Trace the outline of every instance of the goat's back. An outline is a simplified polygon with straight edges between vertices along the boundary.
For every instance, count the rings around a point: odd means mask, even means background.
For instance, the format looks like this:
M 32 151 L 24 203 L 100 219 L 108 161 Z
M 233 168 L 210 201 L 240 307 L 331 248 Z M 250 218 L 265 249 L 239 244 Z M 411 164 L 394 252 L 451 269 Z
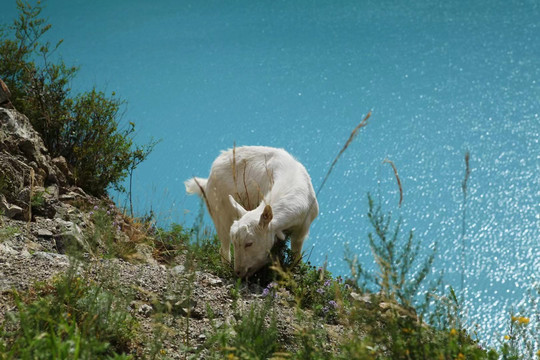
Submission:
M 276 182 L 288 175 L 294 177 L 297 172 L 306 172 L 303 166 L 284 150 L 270 147 L 258 146 L 245 146 L 223 151 L 213 162 L 206 189 L 210 203 L 216 202 L 225 205 L 228 201 L 228 194 L 232 195 L 247 211 L 256 208 L 263 199 L 271 190 Z

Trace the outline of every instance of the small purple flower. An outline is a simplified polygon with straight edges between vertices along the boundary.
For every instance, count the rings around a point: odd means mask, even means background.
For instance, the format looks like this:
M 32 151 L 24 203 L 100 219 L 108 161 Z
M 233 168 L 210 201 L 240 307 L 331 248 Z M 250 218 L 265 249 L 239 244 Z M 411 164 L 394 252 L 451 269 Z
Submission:
M 112 204 L 108 206 L 111 208 L 109 209 L 113 209 L 114 207 L 114 205 Z
M 336 301 L 332 300 L 327 303 L 330 305 L 335 309 L 339 306 L 338 305 Z
M 325 308 L 324 306 L 322 310 L 325 314 L 328 313 L 329 309 L 326 305 Z
M 262 293 L 262 296 L 265 297 L 269 294 L 270 290 L 267 288 L 265 288 Z
M 107 215 L 110 215 L 110 211 L 107 211 Z
M 267 288 L 270 288 L 268 289 L 276 287 L 279 285 L 275 282 L 270 282 L 272 283 L 268 284 Z
M 320 288 L 319 287 L 316 291 L 318 292 L 316 293 L 323 294 L 324 293 L 324 289 Z
M 91 216 L 95 213 L 92 211 L 88 213 L 90 214 L 89 215 Z
M 326 280 L 324 284 L 325 288 L 326 287 L 330 286 L 331 282 L 330 280 Z
M 94 207 L 94 210 L 98 210 L 99 208 L 96 204 Z
M 118 224 L 117 228 L 117 232 L 118 230 L 120 233 L 121 229 L 121 228 Z

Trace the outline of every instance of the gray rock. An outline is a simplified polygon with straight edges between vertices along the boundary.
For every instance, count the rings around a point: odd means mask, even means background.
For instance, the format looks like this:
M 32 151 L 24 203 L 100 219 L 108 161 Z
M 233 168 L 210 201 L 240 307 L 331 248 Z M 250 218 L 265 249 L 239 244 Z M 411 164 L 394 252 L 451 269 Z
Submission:
M 10 246 L 5 242 L 0 242 L 0 254 L 11 254 L 13 255 L 18 253 L 18 251 L 17 251 Z
M 63 156 L 60 156 L 52 159 L 52 163 L 57 167 L 66 178 L 71 180 L 73 177 L 73 175 L 70 170 L 66 160 Z
M 49 262 L 65 266 L 69 264 L 69 260 L 67 256 L 65 255 L 53 253 L 38 251 L 33 254 L 34 257 L 49 261 Z
M 59 189 L 57 185 L 53 184 L 53 185 L 48 186 L 45 190 L 46 197 L 50 200 L 55 200 L 55 201 L 59 199 Z
M 350 297 L 354 300 L 365 303 L 371 304 L 371 298 L 370 294 L 361 295 L 357 293 L 353 292 L 351 292 L 350 295 Z
M 143 304 L 139 307 L 138 312 L 139 314 L 145 317 L 147 317 L 152 314 L 153 308 L 149 305 L 147 304 Z
M 38 228 L 37 235 L 39 237 L 43 237 L 48 238 L 53 236 L 53 233 L 50 231 L 49 230 L 40 228 L 39 230 Z
M 0 210 L 3 214 L 9 218 L 16 219 L 22 219 L 23 217 L 23 209 L 19 206 L 8 203 L 8 202 L 4 195 L 0 194 Z
M 83 249 L 87 252 L 91 252 L 90 246 L 87 242 L 81 229 L 78 225 L 72 222 L 63 220 L 63 219 L 56 218 L 53 220 L 57 223 L 57 228 L 60 229 L 60 234 L 55 237 L 56 247 L 59 252 L 64 253 L 67 249 L 72 248 L 76 248 Z
M 224 283 L 223 282 L 220 278 L 209 278 L 207 281 L 208 284 L 212 286 L 220 286 Z
M 144 244 L 140 243 L 135 245 L 135 253 L 130 256 L 130 260 L 132 261 L 149 264 L 156 265 L 158 264 L 156 260 L 154 259 L 153 254 L 153 250 L 151 246 Z
M 182 301 L 178 301 L 172 304 L 171 310 L 173 314 L 178 315 L 184 316 L 188 316 L 192 318 L 197 318 L 199 319 L 203 317 L 199 310 L 196 308 L 197 302 L 193 299 L 185 299 Z
M 185 266 L 183 265 L 177 265 L 171 269 L 171 271 L 173 274 L 180 275 L 184 273 L 185 271 Z
M 27 202 L 28 198 L 20 199 L 19 192 L 24 188 L 30 186 L 30 169 L 34 169 L 34 186 L 45 186 L 56 182 L 59 186 L 64 186 L 68 183 L 66 177 L 56 164 L 52 161 L 43 141 L 37 132 L 33 128 L 28 118 L 13 109 L 0 108 L 0 172 L 3 176 L 3 181 L 9 185 L 9 192 L 4 192 L 8 201 L 21 207 L 25 207 L 24 203 L 16 202 L 16 200 Z

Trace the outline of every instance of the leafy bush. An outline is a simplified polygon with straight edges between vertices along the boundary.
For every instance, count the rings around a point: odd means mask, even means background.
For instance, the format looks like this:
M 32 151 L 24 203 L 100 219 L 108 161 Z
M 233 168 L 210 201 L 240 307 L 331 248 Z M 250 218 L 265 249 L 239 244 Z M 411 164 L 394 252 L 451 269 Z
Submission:
M 420 242 L 413 242 L 413 231 L 409 232 L 407 239 L 403 242 L 400 238 L 401 228 L 401 218 L 397 221 L 395 228 L 391 231 L 392 218 L 390 213 L 384 215 L 380 204 L 376 206 L 368 193 L 368 218 L 376 234 L 368 233 L 369 244 L 378 267 L 378 272 L 374 273 L 367 270 L 353 258 L 348 254 L 346 258 L 350 266 L 353 277 L 359 288 L 365 291 L 370 289 L 374 292 L 381 292 L 384 297 L 398 300 L 402 305 L 409 306 L 415 302 L 420 288 L 430 271 L 435 255 L 435 248 L 421 263 L 419 268 L 415 270 L 420 248 Z
M 130 123 L 129 128 L 120 131 L 117 119 L 122 101 L 113 97 L 107 98 L 104 93 L 93 90 L 76 97 L 71 113 L 72 118 L 64 124 L 63 133 L 64 148 L 62 154 L 70 164 L 75 164 L 73 171 L 76 183 L 93 194 L 101 194 L 109 184 L 117 184 L 119 180 L 124 179 L 133 160 L 132 141 L 131 135 L 134 131 L 134 124 Z
M 69 67 L 62 60 L 50 61 L 51 54 L 57 50 L 62 41 L 53 46 L 48 42 L 41 42 L 41 37 L 52 27 L 40 17 L 42 7 L 39 1 L 33 6 L 22 0 L 17 0 L 17 6 L 20 14 L 11 26 L 5 27 L 0 31 L 0 77 L 6 82 L 12 93 L 12 101 L 15 107 L 25 114 L 40 134 L 53 157 L 61 155 L 65 157 L 73 172 L 75 183 L 93 195 L 102 196 L 110 186 L 118 190 L 124 190 L 121 184 L 128 174 L 131 176 L 136 166 L 146 159 L 156 144 L 155 140 L 144 146 L 133 146 L 134 124 L 130 122 L 126 127 L 120 126 L 120 110 L 125 103 L 113 94 L 109 97 L 96 89 L 74 96 L 68 86 L 78 71 L 77 67 Z

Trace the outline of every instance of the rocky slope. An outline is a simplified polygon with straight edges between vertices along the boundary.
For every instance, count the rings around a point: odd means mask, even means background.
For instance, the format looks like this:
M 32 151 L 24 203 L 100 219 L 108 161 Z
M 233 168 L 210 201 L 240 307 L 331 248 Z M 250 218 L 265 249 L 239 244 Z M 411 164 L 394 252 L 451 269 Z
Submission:
M 218 277 L 212 274 L 195 270 L 185 263 L 185 255 L 178 255 L 169 265 L 161 264 L 154 257 L 148 233 L 120 211 L 110 199 L 92 197 L 74 185 L 73 177 L 63 157 L 51 158 L 39 135 L 32 127 L 28 119 L 9 103 L 9 89 L 0 81 L 0 327 L 7 312 L 15 310 L 12 290 L 30 290 L 37 281 L 50 282 L 56 275 L 69 269 L 73 262 L 66 254 L 67 249 L 76 245 L 84 254 L 84 268 L 95 281 L 110 281 L 106 277 L 113 273 L 116 283 L 135 290 L 129 310 L 139 322 L 141 336 L 133 340 L 131 353 L 143 359 L 149 350 L 148 340 L 155 331 L 157 308 L 169 306 L 171 311 L 161 314 L 159 322 L 168 329 L 167 336 L 160 338 L 164 354 L 171 358 L 185 358 L 187 347 L 192 352 L 202 346 L 213 329 L 236 322 L 239 314 L 255 303 L 263 303 L 262 287 L 242 283 L 239 288 L 235 279 Z M 94 256 L 89 241 L 96 226 L 93 216 L 94 211 L 106 212 L 115 226 L 114 241 L 130 248 L 129 255 L 123 259 Z M 295 309 L 291 298 L 285 292 L 276 305 L 280 342 L 293 349 Z M 329 333 L 337 337 L 344 329 L 339 325 L 325 325 Z M 330 336 L 327 346 L 332 347 L 334 343 Z M 207 356 L 209 350 L 204 350 L 199 356 Z

